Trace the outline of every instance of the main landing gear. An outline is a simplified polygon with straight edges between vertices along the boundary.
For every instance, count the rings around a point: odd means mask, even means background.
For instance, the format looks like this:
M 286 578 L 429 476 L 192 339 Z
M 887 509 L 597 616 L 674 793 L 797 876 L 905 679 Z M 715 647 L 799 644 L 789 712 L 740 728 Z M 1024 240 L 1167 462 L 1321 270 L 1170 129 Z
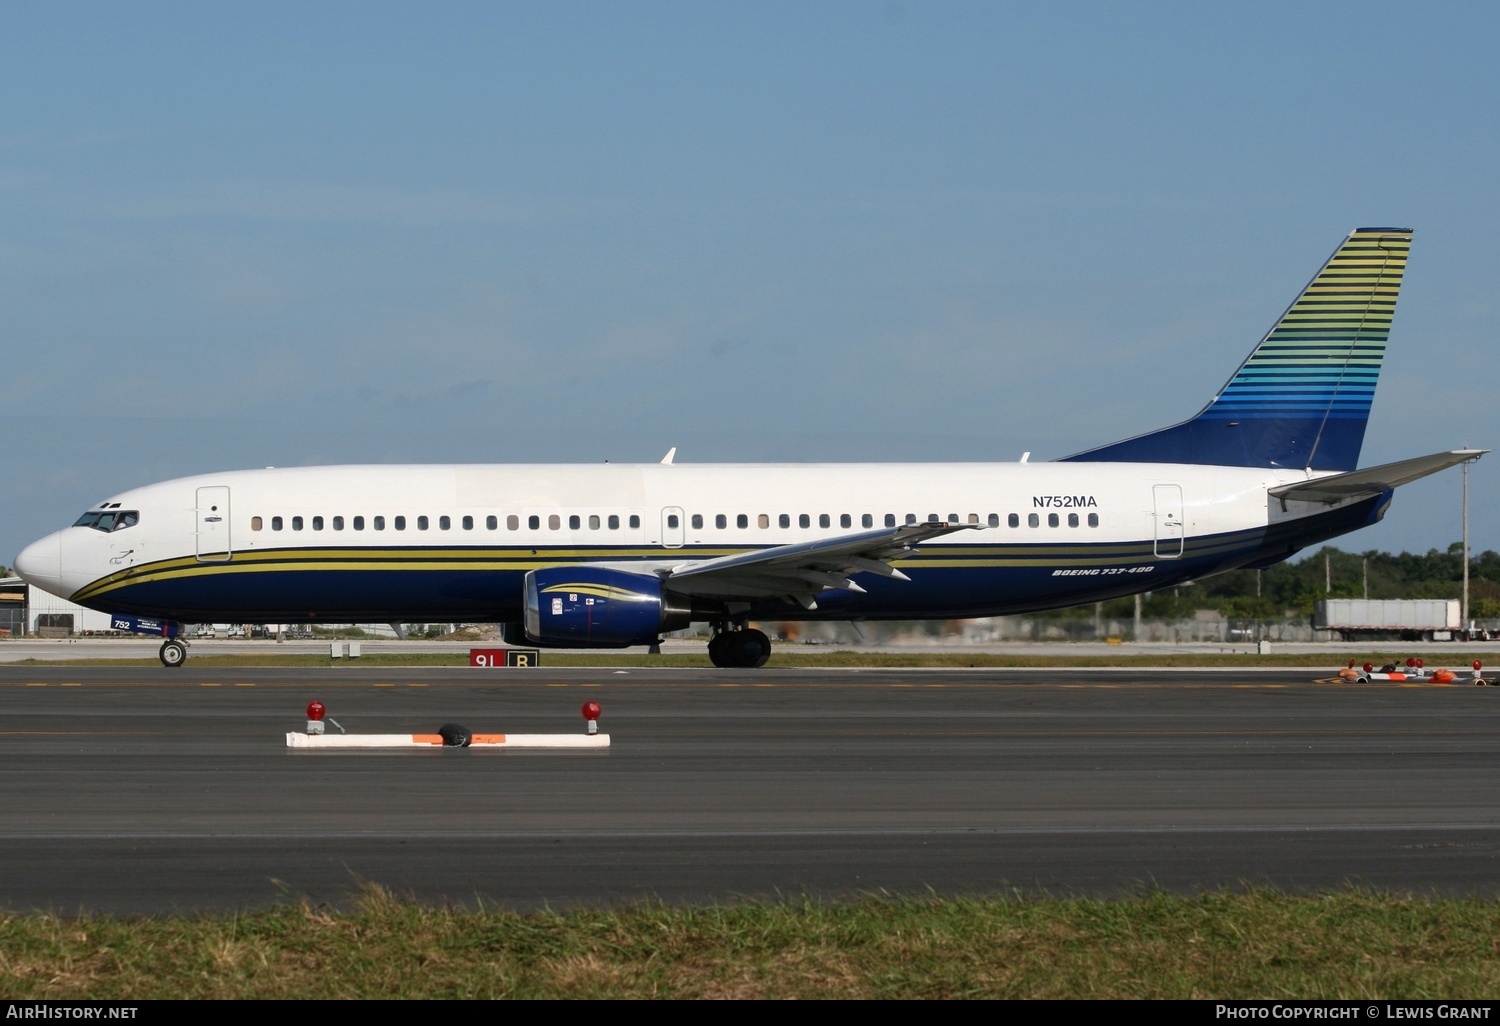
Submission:
M 764 665 L 771 655 L 771 643 L 767 635 L 755 628 L 720 629 L 708 644 L 708 655 L 716 667 L 731 668 L 756 668 Z
M 165 667 L 180 667 L 185 663 L 187 656 L 187 647 L 185 642 L 175 638 L 164 641 L 159 650 L 159 658 Z

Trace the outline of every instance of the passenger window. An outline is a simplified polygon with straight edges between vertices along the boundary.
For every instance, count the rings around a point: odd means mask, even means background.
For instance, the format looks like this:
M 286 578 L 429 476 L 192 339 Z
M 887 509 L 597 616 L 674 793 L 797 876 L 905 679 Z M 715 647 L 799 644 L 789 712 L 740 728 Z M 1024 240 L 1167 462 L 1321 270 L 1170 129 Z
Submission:
M 273 531 L 281 531 L 283 528 L 283 518 L 280 516 L 274 516 L 271 521 L 271 527 Z
M 429 519 L 426 515 L 422 515 L 417 518 L 417 528 L 424 531 L 429 529 Z
M 723 514 L 718 514 L 715 518 L 715 525 L 717 529 L 727 529 L 727 517 Z
M 365 526 L 364 516 L 356 516 L 352 518 L 352 528 L 357 531 L 362 531 Z
M 447 515 L 441 515 L 439 518 L 439 528 L 445 531 L 450 530 L 452 525 L 451 517 Z
M 304 528 L 304 521 L 302 516 L 294 516 L 291 522 L 292 530 L 297 531 L 302 531 Z
M 808 528 L 811 522 L 809 515 L 804 513 L 799 515 L 799 527 L 804 528 Z
M 403 516 L 397 516 L 393 518 L 393 525 L 395 530 L 400 531 L 404 531 L 406 528 L 406 518 Z
M 1079 516 L 1075 513 L 1070 513 L 1068 516 L 1068 526 L 1071 528 L 1075 528 L 1079 526 Z
M 1099 518 L 1097 513 L 1091 513 L 1088 514 L 1087 523 L 1090 528 L 1097 528 L 1099 525 Z
M 917 522 L 917 516 L 913 513 L 908 513 L 904 522 L 908 525 L 915 525 Z
M 597 515 L 590 515 L 588 519 L 588 525 L 591 530 L 598 530 L 601 525 L 601 518 Z
M 581 519 L 579 515 L 570 515 L 568 519 L 568 525 L 570 530 L 578 530 L 581 526 Z
M 840 526 L 843 528 L 848 528 L 852 526 L 852 518 L 848 513 L 840 515 Z
M 559 514 L 553 514 L 548 516 L 548 528 L 555 531 L 561 529 L 561 519 Z
M 474 526 L 474 520 L 471 515 L 467 515 L 462 518 L 462 528 L 467 531 L 473 530 Z
M 669 514 L 667 518 L 667 526 L 672 529 L 678 528 L 679 524 L 679 517 L 675 514 Z
M 609 515 L 607 519 L 607 526 L 609 530 L 619 530 L 620 522 L 618 515 Z
M 1054 528 L 1059 526 L 1059 516 L 1055 513 L 1050 513 L 1048 516 L 1048 526 Z
M 999 515 L 996 513 L 990 513 L 988 516 L 988 526 L 993 527 L 999 527 Z
M 959 513 L 950 513 L 948 517 L 948 522 L 951 524 L 959 524 L 961 520 Z
M 790 515 L 785 513 L 778 516 L 778 525 L 782 528 L 789 528 L 791 523 Z
M 1009 513 L 1007 520 L 1008 526 L 1014 528 L 1019 527 L 1020 522 L 1019 515 L 1015 513 Z
M 342 531 L 344 528 L 344 518 L 341 516 L 334 516 L 332 519 L 332 529 L 336 531 Z
M 1034 513 L 1029 513 L 1027 519 L 1028 527 L 1035 528 L 1040 526 L 1040 519 L 1038 514 Z
M 493 531 L 498 529 L 498 518 L 494 515 L 489 515 L 486 519 L 486 526 L 487 530 Z
M 324 520 L 322 516 L 316 516 L 312 518 L 312 524 L 313 530 L 320 531 L 324 529 Z
M 770 525 L 770 521 L 769 514 L 758 514 L 757 520 L 758 526 L 762 529 L 768 529 Z
M 741 529 L 746 529 L 749 525 L 748 515 L 744 514 L 739 514 L 736 518 L 736 526 Z
M 884 516 L 884 527 L 895 527 L 897 523 L 897 519 L 895 514 L 889 513 Z
M 629 516 L 628 523 L 628 527 L 631 529 L 639 529 L 641 525 L 640 518 L 636 513 Z
M 939 523 L 942 519 L 937 513 L 930 513 L 927 518 L 927 523 Z
M 263 522 L 262 517 L 258 516 L 251 517 L 251 530 L 258 532 L 263 529 Z
M 976 525 L 980 523 L 980 516 L 976 513 L 972 513 L 968 515 L 968 523 L 971 524 Z
M 381 531 L 385 530 L 385 518 L 382 516 L 376 516 L 372 518 L 372 525 L 374 530 Z
M 533 530 L 540 530 L 540 518 L 536 515 L 532 515 L 528 517 L 528 529 Z
M 701 514 L 693 514 L 690 521 L 692 528 L 697 529 L 701 529 L 703 526 L 703 518 Z
M 519 529 L 520 523 L 518 515 L 508 515 L 506 521 L 507 530 L 514 531 Z
M 863 527 L 868 528 L 873 527 L 873 514 L 862 514 L 861 523 Z

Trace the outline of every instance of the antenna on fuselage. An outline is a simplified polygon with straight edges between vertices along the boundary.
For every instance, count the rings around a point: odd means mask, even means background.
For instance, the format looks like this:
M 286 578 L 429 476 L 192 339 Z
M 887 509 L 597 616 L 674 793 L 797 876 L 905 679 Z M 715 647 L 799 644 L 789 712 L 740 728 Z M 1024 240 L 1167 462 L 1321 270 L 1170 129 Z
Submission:
M 664 465 L 672 465 L 677 451 L 677 447 L 672 447 L 661 460 L 660 463 Z
M 1019 462 L 1024 464 L 1028 462 L 1031 452 L 1026 450 L 1021 456 Z

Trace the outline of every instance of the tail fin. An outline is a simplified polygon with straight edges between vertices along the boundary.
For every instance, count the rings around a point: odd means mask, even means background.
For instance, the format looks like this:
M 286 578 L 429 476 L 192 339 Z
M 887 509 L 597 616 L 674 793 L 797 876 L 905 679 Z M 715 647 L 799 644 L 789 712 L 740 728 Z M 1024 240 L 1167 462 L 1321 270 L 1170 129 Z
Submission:
M 1351 233 L 1213 400 L 1195 418 L 1174 426 L 1063 458 L 1070 461 L 1176 463 L 1350 471 L 1356 467 L 1411 242 L 1410 229 L 1360 228 Z

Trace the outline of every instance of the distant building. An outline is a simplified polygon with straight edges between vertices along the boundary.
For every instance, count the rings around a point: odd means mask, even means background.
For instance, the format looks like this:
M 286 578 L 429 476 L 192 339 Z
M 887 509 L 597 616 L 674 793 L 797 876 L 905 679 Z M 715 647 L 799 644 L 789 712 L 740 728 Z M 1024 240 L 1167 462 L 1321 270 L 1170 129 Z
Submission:
M 61 637 L 110 631 L 110 615 L 86 608 L 28 585 L 18 577 L 0 578 L 0 630 L 8 631 L 8 636 L 31 635 Z
M 26 625 L 27 587 L 19 577 L 0 578 L 0 636 L 16 637 L 25 633 Z

